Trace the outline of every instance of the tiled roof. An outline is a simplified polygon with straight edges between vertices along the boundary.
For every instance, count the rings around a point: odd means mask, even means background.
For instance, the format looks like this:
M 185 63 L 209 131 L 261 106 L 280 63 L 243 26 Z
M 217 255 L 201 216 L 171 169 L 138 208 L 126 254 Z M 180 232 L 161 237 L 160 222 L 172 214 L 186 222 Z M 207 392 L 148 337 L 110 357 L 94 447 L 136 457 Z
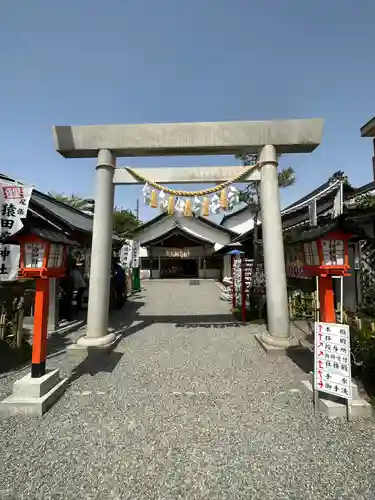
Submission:
M 31 202 L 33 205 L 41 207 L 61 219 L 74 229 L 76 229 L 87 232 L 92 232 L 93 224 L 93 217 L 57 201 L 52 198 L 37 191 L 33 190 Z
M 171 229 L 163 234 L 156 237 L 150 240 L 141 243 L 142 246 L 156 245 L 161 242 L 166 240 L 172 236 L 184 235 L 186 237 L 190 240 L 196 243 L 202 244 L 203 242 L 212 244 L 216 243 L 209 239 L 193 234 L 186 229 L 179 226 L 175 225 Z
M 372 181 L 372 182 L 365 184 L 365 185 L 355 189 L 354 191 L 350 196 L 350 198 L 359 196 L 367 193 L 371 191 L 375 190 L 375 181 Z
M 30 229 L 32 233 L 40 238 L 49 242 L 56 243 L 71 245 L 77 245 L 77 242 L 74 241 L 70 239 L 62 233 L 60 233 L 46 229 L 38 228 L 34 227 Z
M 234 216 L 235 216 L 246 211 L 246 210 L 250 210 L 248 205 L 246 203 L 245 205 L 236 211 L 230 213 L 224 216 L 221 221 L 220 224 L 221 225 L 226 221 Z
M 218 224 L 210 220 L 205 217 L 198 216 L 194 218 L 207 225 L 222 232 L 226 233 L 233 237 L 238 235 L 237 233 Z M 162 213 L 152 219 L 147 221 L 139 226 L 135 229 L 134 234 L 141 232 L 145 229 L 162 220 L 167 217 L 171 216 L 166 213 Z
M 366 124 L 362 126 L 360 130 L 361 132 L 361 136 L 364 137 L 375 137 L 375 117 L 371 118 Z
M 64 203 L 57 200 L 50 196 L 39 191 L 34 188 L 30 202 L 30 209 L 35 209 L 36 213 L 38 213 L 38 208 L 43 210 L 45 213 L 69 226 L 73 230 L 81 231 L 89 233 L 92 233 L 93 227 L 93 216 L 69 206 Z M 24 184 L 0 173 L 0 179 L 11 182 L 16 182 L 20 184 Z M 118 236 L 113 235 L 113 240 L 122 240 Z

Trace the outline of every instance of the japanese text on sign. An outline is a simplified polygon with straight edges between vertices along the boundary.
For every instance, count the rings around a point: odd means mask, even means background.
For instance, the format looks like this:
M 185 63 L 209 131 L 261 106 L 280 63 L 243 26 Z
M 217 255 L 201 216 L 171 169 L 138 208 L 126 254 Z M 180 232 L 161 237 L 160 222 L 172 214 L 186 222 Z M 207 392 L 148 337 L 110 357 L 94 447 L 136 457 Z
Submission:
M 8 244 L 0 243 L 0 281 L 12 281 L 17 279 L 19 269 L 20 249 L 19 245 L 12 245 Z
M 16 280 L 18 276 L 20 253 L 20 247 L 16 245 L 4 243 L 7 238 L 14 235 L 23 228 L 23 224 L 22 219 L 26 218 L 30 199 L 32 191 L 32 187 L 4 184 L 0 183 L 0 241 L 3 241 L 0 244 L 0 281 L 11 281 Z
M 350 330 L 348 325 L 317 322 L 315 324 L 315 348 L 314 371 L 314 380 L 315 390 L 338 396 L 347 399 L 351 399 L 351 368 L 350 345 Z
M 0 238 L 3 239 L 17 233 L 23 226 L 22 219 L 26 218 L 29 203 L 32 191 L 31 187 L 0 184 L 0 216 L 1 220 L 0 227 Z
M 132 252 L 132 267 L 135 268 L 139 267 L 139 242 L 135 241 L 133 241 Z

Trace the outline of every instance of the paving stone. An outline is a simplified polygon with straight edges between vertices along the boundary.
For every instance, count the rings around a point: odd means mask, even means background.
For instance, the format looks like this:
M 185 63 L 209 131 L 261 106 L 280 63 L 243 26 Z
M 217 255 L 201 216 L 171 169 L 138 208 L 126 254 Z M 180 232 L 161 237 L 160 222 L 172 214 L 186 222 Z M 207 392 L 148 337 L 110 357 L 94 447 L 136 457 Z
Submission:
M 96 373 L 82 373 L 71 381 L 71 386 L 55 406 L 41 419 L 14 417 L 0 417 L 0 500 L 27 499 L 126 499 L 137 500 L 216 499 L 225 500 L 320 499 L 373 499 L 375 490 L 375 436 L 373 420 L 331 421 L 320 415 L 314 416 L 312 402 L 305 390 L 300 390 L 303 371 L 287 357 L 267 358 L 256 342 L 254 335 L 260 327 L 217 328 L 220 322 L 229 321 L 228 305 L 219 299 L 220 290 L 213 282 L 204 282 L 198 287 L 183 281 L 149 282 L 134 301 L 129 324 L 130 331 Z M 71 371 L 71 361 L 65 353 L 49 361 L 49 366 Z M 14 379 L 14 374 L 0 380 L 0 391 L 6 395 Z M 76 396 L 89 391 L 90 397 Z M 128 307 L 121 314 L 129 314 Z

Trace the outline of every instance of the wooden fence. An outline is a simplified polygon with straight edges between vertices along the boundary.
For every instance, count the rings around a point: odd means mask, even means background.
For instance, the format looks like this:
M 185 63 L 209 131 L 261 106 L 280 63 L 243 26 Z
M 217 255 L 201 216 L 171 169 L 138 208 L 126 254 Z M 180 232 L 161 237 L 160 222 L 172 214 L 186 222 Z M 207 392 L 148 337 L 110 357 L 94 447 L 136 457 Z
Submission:
M 24 338 L 23 322 L 25 314 L 30 309 L 34 297 L 33 286 L 33 282 L 29 280 L 15 282 L 2 282 L 0 288 L 0 341 L 5 341 L 13 348 L 20 348 Z
M 313 320 L 317 320 L 317 312 L 318 308 L 316 288 L 316 282 L 314 278 L 303 279 L 295 278 L 288 278 L 288 296 L 289 314 L 291 319 Z

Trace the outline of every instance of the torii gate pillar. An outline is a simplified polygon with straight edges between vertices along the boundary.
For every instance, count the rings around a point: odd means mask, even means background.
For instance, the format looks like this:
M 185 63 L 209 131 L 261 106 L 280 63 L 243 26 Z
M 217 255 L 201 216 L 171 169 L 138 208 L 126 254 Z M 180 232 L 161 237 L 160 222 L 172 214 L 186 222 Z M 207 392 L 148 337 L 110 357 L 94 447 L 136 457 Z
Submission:
M 290 326 L 287 293 L 287 288 L 281 216 L 277 166 L 278 167 L 276 151 L 274 145 L 267 145 L 262 148 L 259 159 L 263 164 L 261 168 L 260 195 L 264 265 L 266 278 L 267 312 L 267 324 L 268 334 L 257 338 L 268 351 L 267 345 L 276 348 L 287 348 L 297 343 L 290 333 Z
M 114 334 L 108 333 L 109 288 L 112 233 L 112 220 L 114 184 L 129 184 L 140 183 L 125 169 L 116 169 L 115 158 L 120 157 L 237 154 L 248 153 L 259 154 L 263 165 L 260 171 L 247 172 L 242 181 L 260 180 L 261 210 L 265 266 L 268 320 L 268 334 L 260 337 L 260 342 L 268 349 L 285 348 L 297 342 L 290 335 L 285 268 L 278 182 L 276 153 L 306 153 L 312 151 L 320 144 L 324 120 L 318 119 L 252 122 L 188 123 L 164 124 L 84 126 L 54 126 L 56 150 L 66 158 L 98 157 L 97 174 L 96 208 L 95 212 L 90 277 L 90 286 L 87 334 L 77 343 L 85 348 L 109 348 L 115 340 Z M 142 169 L 142 173 L 160 183 L 202 183 L 219 182 L 238 175 L 240 166 L 235 167 Z

